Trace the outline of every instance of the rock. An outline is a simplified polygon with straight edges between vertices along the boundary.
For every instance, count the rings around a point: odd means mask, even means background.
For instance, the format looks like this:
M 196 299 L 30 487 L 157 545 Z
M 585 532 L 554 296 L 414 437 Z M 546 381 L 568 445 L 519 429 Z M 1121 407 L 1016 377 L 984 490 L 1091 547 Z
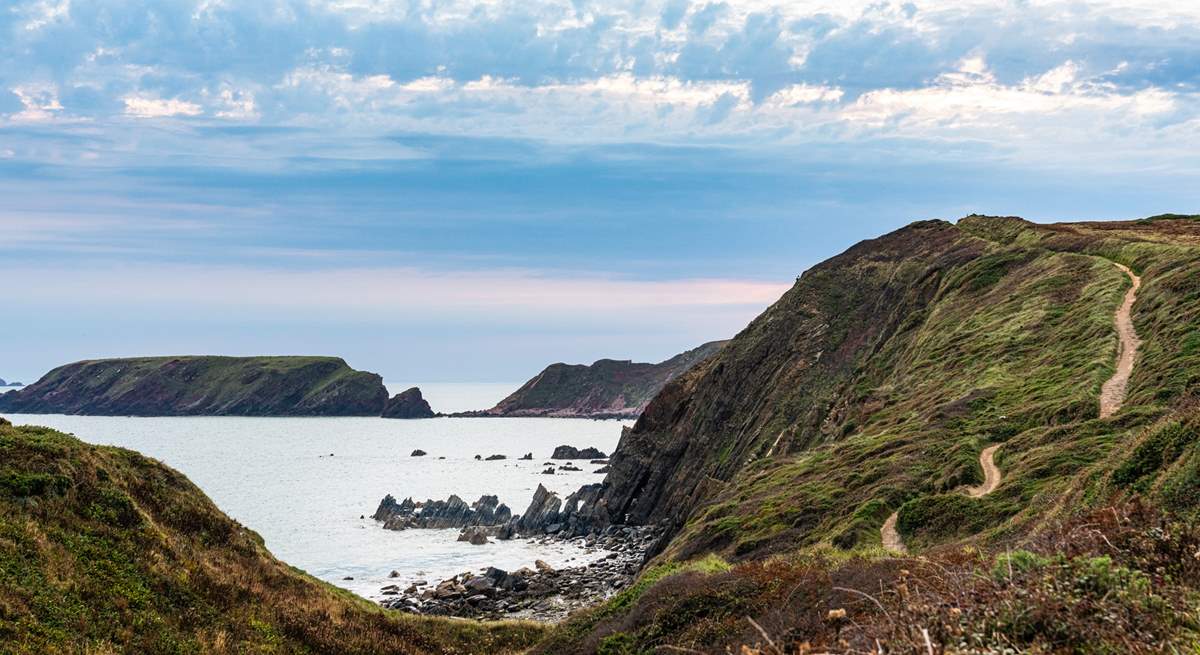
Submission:
M 579 468 L 570 464 L 565 465 L 558 466 L 558 470 L 564 471 L 577 472 L 583 470 Z
M 436 416 L 429 404 L 423 397 L 418 387 L 412 387 L 389 399 L 386 403 L 382 412 L 382 418 L 403 419 L 409 419 L 432 418 Z
M 12 423 L 6 419 L 2 417 L 0 417 L 0 427 L 8 426 L 12 426 Z
M 490 594 L 493 590 L 493 581 L 486 577 L 476 577 L 467 581 L 464 585 L 468 592 L 481 593 Z
M 550 459 L 607 459 L 607 455 L 601 451 L 593 447 L 588 447 L 581 450 L 571 446 L 564 445 L 556 447 Z
M 409 456 L 414 457 L 421 457 L 427 455 L 426 451 L 419 449 L 414 449 Z
M 473 458 L 477 461 L 482 460 L 482 456 L 477 454 Z
M 347 576 L 343 578 L 341 578 L 345 581 L 351 581 L 355 579 L 351 576 Z
M 550 467 L 543 470 L 542 474 L 549 475 L 554 475 L 556 471 L 555 471 L 554 467 Z
M 468 542 L 474 545 L 484 545 L 489 543 L 488 538 L 489 534 L 494 534 L 494 528 L 479 526 L 468 526 L 463 529 L 457 539 L 457 541 L 464 542 Z
M 498 454 L 494 454 L 487 457 L 485 461 L 493 461 L 504 460 L 508 458 L 504 455 Z
M 470 506 L 457 495 L 452 495 L 445 501 L 428 500 L 422 503 L 415 503 L 410 497 L 398 504 L 390 493 L 382 501 L 372 518 L 383 523 L 384 529 L 401 530 L 412 528 L 461 528 L 469 526 L 501 526 L 512 520 L 512 512 L 506 505 L 499 503 L 497 496 L 483 496 Z
M 604 466 L 594 471 L 595 474 L 606 474 L 611 470 L 611 466 Z
M 606 459 L 594 459 L 589 462 L 589 463 L 594 465 L 598 464 L 603 465 L 608 464 L 608 460 Z
M 519 458 L 521 460 L 532 460 L 534 455 L 530 452 Z
M 395 578 L 400 577 L 401 574 L 396 570 L 392 570 L 387 577 L 391 578 Z
M 536 570 L 540 573 L 550 573 L 556 570 L 543 560 L 537 559 L 539 560 L 535 560 L 535 566 Z

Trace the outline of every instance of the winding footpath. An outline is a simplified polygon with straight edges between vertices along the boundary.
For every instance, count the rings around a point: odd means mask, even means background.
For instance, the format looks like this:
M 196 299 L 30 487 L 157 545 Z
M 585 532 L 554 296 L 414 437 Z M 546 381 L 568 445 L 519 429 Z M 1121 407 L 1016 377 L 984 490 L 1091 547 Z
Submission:
M 1127 275 L 1132 283 L 1115 315 L 1115 324 L 1119 339 L 1118 359 L 1115 373 L 1102 387 L 1100 398 L 1100 418 L 1106 418 L 1116 413 L 1124 403 L 1137 352 L 1141 342 L 1133 325 L 1131 314 L 1142 279 L 1126 266 L 1114 262 L 1115 266 Z M 980 455 L 980 463 L 985 475 L 985 480 L 981 485 L 966 488 L 967 494 L 976 499 L 991 493 L 1000 485 L 1002 474 L 994 462 L 994 455 L 1002 444 L 995 444 L 984 449 Z M 885 549 L 900 554 L 908 554 L 897 528 L 898 512 L 892 512 L 881 528 L 881 538 Z
M 1100 398 L 1100 418 L 1108 418 L 1119 410 L 1125 401 L 1128 383 L 1133 369 L 1137 351 L 1141 344 L 1132 321 L 1131 312 L 1136 299 L 1136 295 L 1141 285 L 1141 279 L 1126 266 L 1118 263 L 1113 264 L 1127 275 L 1132 283 L 1116 313 L 1115 324 L 1119 338 L 1119 352 L 1115 374 L 1102 386 Z

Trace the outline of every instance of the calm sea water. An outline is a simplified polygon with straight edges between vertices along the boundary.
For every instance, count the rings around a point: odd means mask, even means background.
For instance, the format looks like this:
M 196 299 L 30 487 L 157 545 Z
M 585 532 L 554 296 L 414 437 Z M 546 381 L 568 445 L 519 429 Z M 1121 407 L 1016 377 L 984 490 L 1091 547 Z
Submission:
M 555 566 L 581 563 L 592 558 L 575 546 L 514 540 L 478 546 L 456 541 L 457 530 L 385 531 L 369 518 L 383 496 L 443 499 L 453 493 L 472 503 L 482 494 L 496 494 L 517 513 L 525 510 L 539 482 L 564 495 L 604 477 L 591 472 L 598 467 L 582 463 L 583 472 L 542 475 L 543 464 L 557 445 L 594 446 L 611 454 L 625 422 L 570 419 L 463 419 L 393 420 L 372 418 L 108 417 L 9 414 L 13 423 L 44 425 L 68 432 L 90 443 L 122 446 L 150 455 L 183 472 L 232 517 L 261 534 L 275 556 L 318 577 L 373 599 L 382 585 L 424 579 L 432 581 L 491 565 L 512 569 L 543 559 Z M 487 408 L 519 384 L 421 384 L 422 391 L 436 411 L 453 411 Z M 490 462 L 473 460 L 475 455 L 505 454 L 508 460 Z M 533 462 L 515 459 L 528 451 L 534 454 Z M 416 448 L 429 452 L 426 457 L 409 457 Z M 387 383 L 393 392 L 412 386 Z M 401 573 L 399 580 L 386 577 L 392 569 Z

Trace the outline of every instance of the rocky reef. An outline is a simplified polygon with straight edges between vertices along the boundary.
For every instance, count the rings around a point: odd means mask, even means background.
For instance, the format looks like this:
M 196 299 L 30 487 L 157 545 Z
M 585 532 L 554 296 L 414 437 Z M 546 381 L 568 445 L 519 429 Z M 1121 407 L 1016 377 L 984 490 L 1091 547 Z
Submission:
M 512 511 L 493 495 L 486 495 L 469 505 L 455 494 L 444 500 L 415 502 L 410 497 L 399 503 L 389 494 L 380 503 L 372 518 L 382 522 L 385 529 L 398 530 L 413 528 L 428 528 L 432 529 L 461 528 L 480 526 L 504 526 L 512 520 Z
M 351 369 L 343 359 L 331 357 L 246 357 L 182 356 L 92 360 L 78 362 L 55 368 L 32 385 L 0 396 L 0 410 L 12 412 L 99 415 L 170 416 L 228 415 L 233 416 L 380 416 L 387 401 L 387 392 L 379 375 Z
M 603 452 L 593 447 L 588 447 L 581 449 L 566 445 L 555 447 L 550 459 L 565 459 L 574 460 L 578 459 L 597 460 L 606 459 L 608 456 Z
M 382 418 L 403 419 L 413 419 L 432 418 L 436 416 L 430 405 L 423 397 L 421 391 L 418 387 L 412 387 L 389 399 L 384 407 L 382 414 Z
M 671 380 L 719 352 L 726 342 L 716 340 L 658 363 L 637 363 L 627 360 L 601 359 L 590 365 L 552 364 L 489 410 L 458 414 L 462 416 L 534 416 L 596 418 L 636 418 L 656 394 Z

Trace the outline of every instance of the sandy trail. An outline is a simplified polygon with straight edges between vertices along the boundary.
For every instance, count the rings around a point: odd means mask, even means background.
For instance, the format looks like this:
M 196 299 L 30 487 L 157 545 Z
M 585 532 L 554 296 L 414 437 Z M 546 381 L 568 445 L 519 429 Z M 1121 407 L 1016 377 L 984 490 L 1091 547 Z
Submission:
M 892 551 L 901 554 L 907 554 L 907 550 L 897 530 L 896 525 L 898 518 L 898 512 L 893 512 L 886 520 L 881 529 L 881 534 L 883 545 L 886 550 Z
M 1120 345 L 1116 372 L 1102 387 L 1100 399 L 1100 418 L 1106 418 L 1117 412 L 1125 401 L 1128 382 L 1132 372 L 1137 352 L 1141 342 L 1132 323 L 1131 313 L 1142 280 L 1125 265 L 1113 263 L 1129 277 L 1132 283 L 1115 315 L 1115 325 L 1118 332 Z M 966 488 L 967 494 L 972 497 L 979 498 L 992 492 L 1000 485 L 1002 474 L 994 462 L 994 455 L 1001 443 L 984 448 L 980 456 L 980 463 L 986 476 L 982 485 Z M 892 512 L 881 528 L 881 538 L 885 549 L 901 554 L 906 554 L 907 550 L 897 529 L 898 512 Z
M 1134 366 L 1137 351 L 1141 343 L 1131 319 L 1131 312 L 1136 299 L 1136 295 L 1141 285 L 1141 279 L 1127 267 L 1118 263 L 1113 263 L 1131 279 L 1132 283 L 1115 315 L 1115 324 L 1119 338 L 1119 352 L 1115 374 L 1102 386 L 1100 398 L 1100 418 L 1106 418 L 1116 413 L 1125 401 L 1128 383 Z
M 966 493 L 975 499 L 991 493 L 998 487 L 1003 476 L 994 461 L 995 452 L 1000 448 L 1002 444 L 996 444 L 986 448 L 981 452 L 979 460 L 985 475 L 985 480 L 981 485 L 967 488 Z M 881 529 L 881 537 L 884 548 L 899 554 L 907 554 L 907 549 L 897 529 L 898 512 L 893 512 L 885 521 Z
M 988 494 L 995 490 L 999 486 L 1001 479 L 1001 473 L 994 461 L 994 454 L 1000 448 L 1001 444 L 996 444 L 986 448 L 982 451 L 979 459 L 985 474 L 985 480 L 981 485 L 967 488 L 968 495 L 974 498 L 978 498 Z

